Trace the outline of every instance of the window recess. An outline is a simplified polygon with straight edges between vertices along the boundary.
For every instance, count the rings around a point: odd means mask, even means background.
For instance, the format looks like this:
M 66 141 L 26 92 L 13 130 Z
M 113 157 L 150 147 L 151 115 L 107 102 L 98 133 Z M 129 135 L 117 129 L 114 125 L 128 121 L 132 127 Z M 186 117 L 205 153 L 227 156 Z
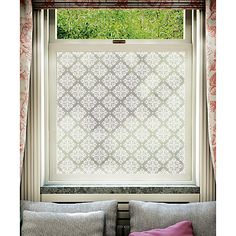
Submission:
M 195 79 L 193 72 L 192 11 L 184 11 L 184 37 L 180 39 L 126 39 L 126 44 L 113 44 L 113 39 L 57 39 L 56 11 L 50 11 L 49 23 L 50 27 L 49 31 L 48 78 L 46 85 L 47 97 L 46 121 L 49 132 L 46 132 L 46 179 L 45 184 L 115 184 L 119 185 L 146 184 L 196 184 L 194 147 L 195 143 L 195 99 L 194 95 Z

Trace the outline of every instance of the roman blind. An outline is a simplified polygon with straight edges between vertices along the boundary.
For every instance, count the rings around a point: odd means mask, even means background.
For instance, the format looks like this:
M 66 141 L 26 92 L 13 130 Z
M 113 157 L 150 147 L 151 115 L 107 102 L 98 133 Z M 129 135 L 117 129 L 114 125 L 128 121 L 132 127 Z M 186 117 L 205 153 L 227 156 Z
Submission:
M 46 9 L 69 8 L 145 8 L 174 9 L 204 9 L 205 0 L 32 0 L 34 9 Z

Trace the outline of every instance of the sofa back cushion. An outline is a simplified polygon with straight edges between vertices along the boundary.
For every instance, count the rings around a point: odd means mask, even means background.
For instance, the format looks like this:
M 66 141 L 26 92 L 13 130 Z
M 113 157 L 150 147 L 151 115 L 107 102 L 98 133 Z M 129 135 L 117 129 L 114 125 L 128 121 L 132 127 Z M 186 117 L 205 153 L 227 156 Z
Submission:
M 193 226 L 194 236 L 216 236 L 216 206 L 215 202 L 192 203 L 186 204 L 172 204 L 158 203 L 135 201 L 130 201 L 129 208 L 130 206 L 130 220 L 131 232 L 143 231 L 158 228 L 164 228 L 177 223 L 181 221 L 191 221 Z
M 116 232 L 116 224 L 117 210 L 117 206 L 118 202 L 114 200 L 110 201 L 100 201 L 87 203 L 65 204 L 61 204 L 45 202 L 37 202 L 25 201 L 21 201 L 21 217 L 22 215 L 24 210 L 39 212 L 44 212 L 65 213 L 80 213 L 78 212 L 84 213 L 96 211 L 103 211 L 105 214 L 105 235 L 110 236 L 115 236 Z
M 103 236 L 104 230 L 104 222 L 105 218 L 104 212 L 100 211 L 87 213 L 59 213 L 45 212 L 23 211 L 23 217 L 22 236 L 79 236 L 77 235 L 84 236 Z

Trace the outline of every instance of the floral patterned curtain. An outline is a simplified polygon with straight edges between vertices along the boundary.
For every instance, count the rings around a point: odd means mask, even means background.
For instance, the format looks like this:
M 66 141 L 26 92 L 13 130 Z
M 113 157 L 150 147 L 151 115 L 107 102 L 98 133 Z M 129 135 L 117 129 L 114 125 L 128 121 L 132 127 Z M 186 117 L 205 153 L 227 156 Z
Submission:
M 20 170 L 22 171 L 23 162 L 25 146 L 26 134 L 27 119 L 28 101 L 29 93 L 30 71 L 31 64 L 32 48 L 32 4 L 31 0 L 21 0 L 20 3 Z
M 208 120 L 209 136 L 209 140 L 214 171 L 216 172 L 216 0 L 206 0 L 206 49 L 207 83 L 207 92 L 208 114 Z

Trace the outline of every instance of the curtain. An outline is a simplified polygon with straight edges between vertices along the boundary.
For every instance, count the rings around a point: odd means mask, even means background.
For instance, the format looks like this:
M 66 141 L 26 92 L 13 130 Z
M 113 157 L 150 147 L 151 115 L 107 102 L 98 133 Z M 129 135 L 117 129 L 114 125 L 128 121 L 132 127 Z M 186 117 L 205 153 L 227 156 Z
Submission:
M 50 9 L 61 8 L 79 8 L 77 7 L 84 8 L 88 7 L 97 8 L 167 8 L 190 9 L 203 9 L 204 7 L 204 0 L 33 0 L 33 7 L 36 9 L 45 9 L 52 8 Z
M 206 0 L 206 66 L 207 74 L 206 72 L 207 82 L 207 95 L 208 115 L 208 121 L 209 139 L 211 154 L 214 171 L 216 174 L 216 0 Z
M 20 171 L 22 172 L 23 161 L 24 155 L 26 135 L 27 120 L 28 100 L 29 94 L 30 72 L 31 63 L 32 49 L 32 4 L 31 0 L 21 0 L 20 3 Z

